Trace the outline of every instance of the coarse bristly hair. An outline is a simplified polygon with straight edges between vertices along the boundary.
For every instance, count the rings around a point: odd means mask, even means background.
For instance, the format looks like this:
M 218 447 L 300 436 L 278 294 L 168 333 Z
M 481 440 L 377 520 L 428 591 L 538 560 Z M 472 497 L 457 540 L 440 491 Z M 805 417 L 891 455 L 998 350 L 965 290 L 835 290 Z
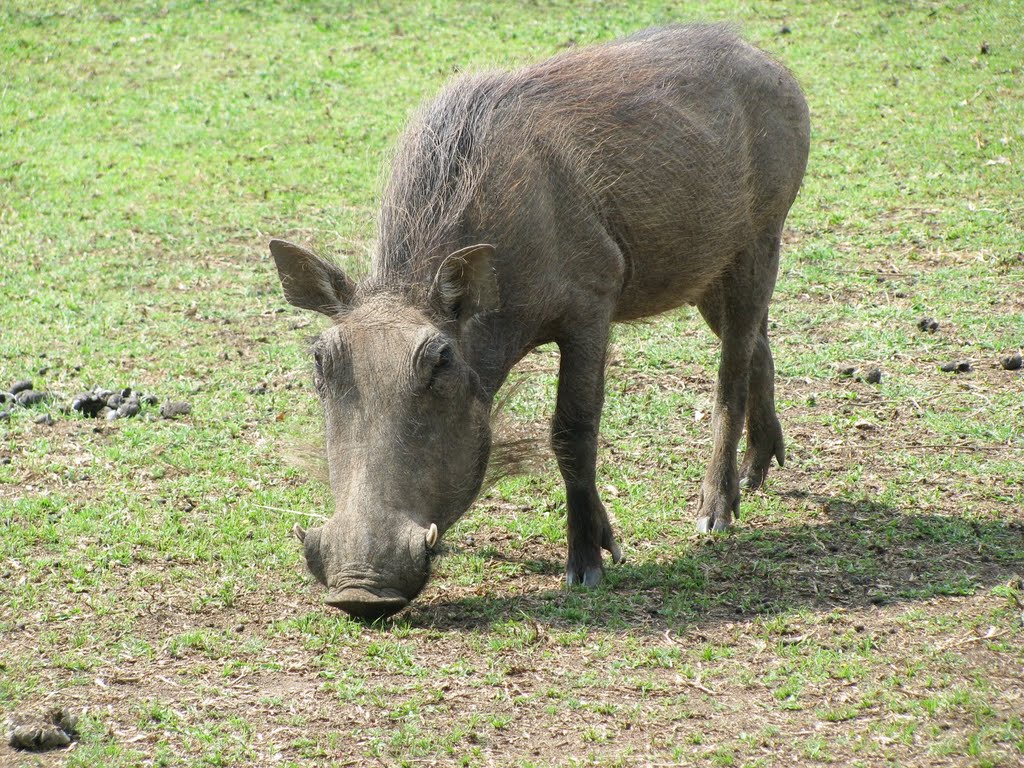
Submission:
M 491 487 L 504 478 L 512 476 L 533 474 L 539 470 L 544 457 L 543 449 L 545 442 L 544 437 L 524 431 L 524 425 L 513 420 L 508 414 L 507 408 L 525 383 L 525 379 L 517 379 L 505 384 L 491 409 L 490 422 L 492 441 L 488 465 L 481 492 Z
M 509 72 L 494 71 L 462 76 L 451 82 L 413 117 L 398 145 L 382 200 L 372 272 L 367 291 L 386 290 L 404 292 L 429 283 L 447 254 L 478 241 L 478 226 L 501 227 L 501 211 L 513 210 L 530 188 L 532 164 L 520 162 L 529 153 L 542 155 L 549 164 L 559 166 L 566 178 L 577 179 L 574 204 L 610 219 L 634 200 L 659 198 L 649 190 L 636 193 L 644 178 L 618 160 L 618 148 L 607 143 L 629 136 L 632 142 L 645 143 L 649 126 L 631 124 L 629 133 L 621 129 L 633 105 L 666 103 L 664 93 L 671 83 L 686 81 L 696 101 L 714 82 L 716 68 L 726 75 L 738 51 L 747 48 L 731 28 L 721 25 L 689 25 L 681 37 L 682 26 L 648 30 L 624 39 L 570 51 L 525 68 Z M 706 163 L 709 159 L 666 156 L 663 161 L 684 169 L 687 163 Z M 698 58 L 679 54 L 691 46 L 717 53 Z M 721 211 L 707 210 L 700 215 L 719 216 Z M 678 216 L 678 211 L 666 211 L 665 216 Z M 487 195 L 480 192 L 486 179 Z

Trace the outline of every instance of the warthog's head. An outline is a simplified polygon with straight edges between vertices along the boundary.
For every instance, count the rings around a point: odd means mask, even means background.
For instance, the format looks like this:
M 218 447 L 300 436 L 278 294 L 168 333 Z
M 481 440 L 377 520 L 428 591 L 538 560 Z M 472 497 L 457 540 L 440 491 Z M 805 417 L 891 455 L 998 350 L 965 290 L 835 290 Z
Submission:
M 357 287 L 337 266 L 295 245 L 275 240 L 269 244 L 289 303 L 328 315 L 335 321 L 313 344 L 315 388 L 324 408 L 329 475 L 336 511 L 322 527 L 294 531 L 303 542 L 308 569 L 327 587 L 327 603 L 358 617 L 373 620 L 399 611 L 421 591 L 429 576 L 431 554 L 441 535 L 464 513 L 481 487 L 490 451 L 489 401 L 476 374 L 465 361 L 460 345 L 461 331 L 471 314 L 496 306 L 497 298 L 488 245 L 465 249 L 445 258 L 430 286 L 418 296 L 396 286 Z

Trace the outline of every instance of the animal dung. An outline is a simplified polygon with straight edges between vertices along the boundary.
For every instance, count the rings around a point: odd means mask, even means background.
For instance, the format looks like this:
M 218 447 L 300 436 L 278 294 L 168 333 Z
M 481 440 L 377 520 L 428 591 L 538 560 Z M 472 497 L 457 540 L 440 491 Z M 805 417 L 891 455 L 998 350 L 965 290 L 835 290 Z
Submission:
M 8 391 L 12 395 L 16 395 L 24 391 L 32 390 L 34 388 L 32 380 L 19 380 L 12 384 Z
M 1024 364 L 1024 359 L 1019 351 L 1018 352 L 1005 356 L 1000 359 L 1000 365 L 1005 370 L 1020 370 Z
M 46 399 L 45 393 L 31 389 L 22 389 L 15 394 L 15 402 L 22 407 L 30 407 L 42 402 Z
M 68 746 L 77 736 L 78 716 L 65 708 L 56 707 L 39 714 L 26 714 L 12 713 L 7 718 L 8 734 L 8 743 L 15 749 L 34 751 L 44 751 Z
M 138 416 L 145 406 L 156 406 L 160 400 L 154 395 L 138 392 L 127 386 L 114 390 L 98 386 L 86 392 L 81 392 L 73 397 L 69 404 L 61 405 L 59 409 L 64 414 L 75 412 L 86 418 L 103 419 L 110 421 Z M 0 404 L 9 404 L 0 410 L 0 420 L 9 420 L 17 407 L 27 409 L 65 397 L 48 391 L 34 389 L 33 382 L 27 379 L 17 381 L 5 392 L 0 390 Z M 171 417 L 161 413 L 164 418 L 174 418 L 191 412 L 191 406 L 186 403 L 174 403 Z M 52 414 L 48 412 L 34 416 L 33 422 L 40 425 L 52 426 L 55 422 Z
M 854 366 L 845 366 L 838 369 L 839 375 L 845 378 L 852 378 L 856 381 L 871 384 L 878 384 L 882 381 L 883 374 L 881 369 L 877 367 L 873 367 L 868 369 L 860 369 Z
M 96 386 L 93 390 L 76 395 L 71 404 L 71 410 L 81 413 L 86 418 L 101 418 L 111 421 L 123 418 L 131 418 L 137 416 L 142 410 L 143 405 L 154 405 L 159 401 L 154 395 L 145 395 L 128 387 L 121 388 L 115 391 Z
M 165 419 L 174 419 L 191 414 L 191 404 L 184 402 L 171 402 L 164 403 L 161 407 L 160 412 L 161 417 Z
M 973 370 L 972 364 L 968 361 L 961 361 L 957 362 L 948 362 L 941 365 L 939 367 L 942 372 L 946 372 L 965 373 Z

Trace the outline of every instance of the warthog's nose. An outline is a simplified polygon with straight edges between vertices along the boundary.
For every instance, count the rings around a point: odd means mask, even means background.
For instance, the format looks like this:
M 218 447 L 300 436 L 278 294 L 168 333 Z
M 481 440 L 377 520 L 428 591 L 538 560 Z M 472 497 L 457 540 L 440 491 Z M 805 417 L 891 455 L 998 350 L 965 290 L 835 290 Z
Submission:
M 327 604 L 337 608 L 354 617 L 368 621 L 372 621 L 390 616 L 408 605 L 410 601 L 393 590 L 371 591 L 360 588 L 347 588 L 337 591 L 333 591 L 329 593 L 326 599 Z

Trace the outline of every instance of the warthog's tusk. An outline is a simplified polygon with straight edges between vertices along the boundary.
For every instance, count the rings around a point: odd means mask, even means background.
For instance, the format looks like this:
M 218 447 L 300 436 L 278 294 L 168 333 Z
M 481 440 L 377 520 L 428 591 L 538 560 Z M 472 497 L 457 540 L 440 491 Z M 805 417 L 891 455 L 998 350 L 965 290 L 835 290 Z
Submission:
M 433 549 L 437 543 L 439 537 L 439 533 L 436 524 L 432 523 L 426 534 L 425 540 L 427 549 Z
M 304 542 L 306 534 L 306 530 L 299 524 L 294 524 L 292 531 L 293 535 L 301 542 Z

